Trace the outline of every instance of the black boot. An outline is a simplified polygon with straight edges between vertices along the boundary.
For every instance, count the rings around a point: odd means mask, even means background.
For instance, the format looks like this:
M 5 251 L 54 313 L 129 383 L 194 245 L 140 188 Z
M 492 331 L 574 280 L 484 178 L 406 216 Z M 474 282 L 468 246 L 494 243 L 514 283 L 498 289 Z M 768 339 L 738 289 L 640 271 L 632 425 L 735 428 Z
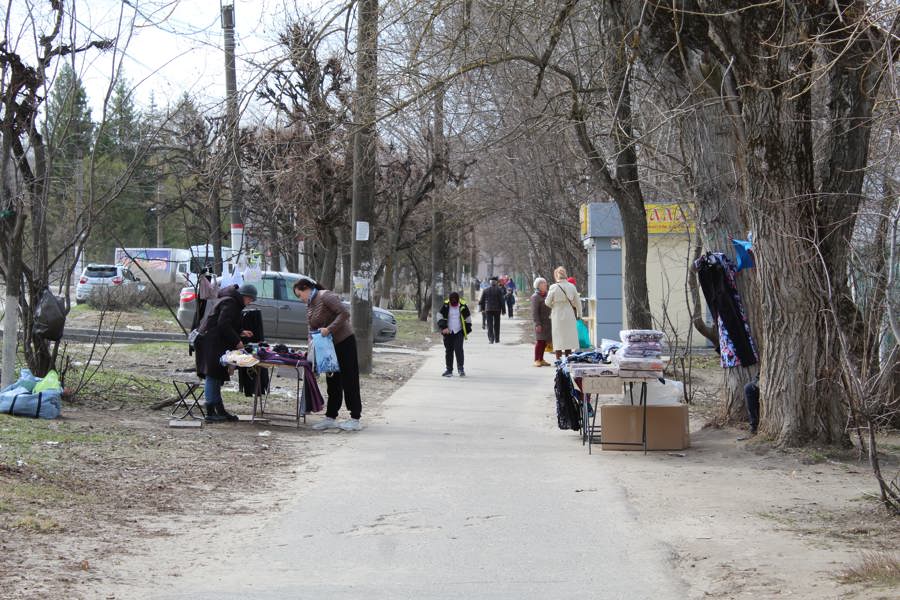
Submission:
M 231 421 L 238 421 L 239 419 L 237 415 L 228 412 L 225 408 L 223 403 L 218 403 L 215 407 L 216 415 L 223 417 L 224 420 Z
M 209 423 L 223 422 L 228 419 L 222 415 L 218 411 L 218 407 L 222 406 L 224 411 L 223 405 L 219 404 L 212 405 L 206 405 L 206 412 L 205 421 Z

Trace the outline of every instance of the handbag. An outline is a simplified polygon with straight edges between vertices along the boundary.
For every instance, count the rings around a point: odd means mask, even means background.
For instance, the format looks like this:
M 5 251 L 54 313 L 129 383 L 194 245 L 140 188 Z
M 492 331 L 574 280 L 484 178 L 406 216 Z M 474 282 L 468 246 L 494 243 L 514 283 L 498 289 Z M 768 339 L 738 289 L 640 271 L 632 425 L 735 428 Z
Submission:
M 554 351 L 552 344 L 552 342 L 548 340 L 546 343 L 544 351 L 546 353 L 553 353 Z

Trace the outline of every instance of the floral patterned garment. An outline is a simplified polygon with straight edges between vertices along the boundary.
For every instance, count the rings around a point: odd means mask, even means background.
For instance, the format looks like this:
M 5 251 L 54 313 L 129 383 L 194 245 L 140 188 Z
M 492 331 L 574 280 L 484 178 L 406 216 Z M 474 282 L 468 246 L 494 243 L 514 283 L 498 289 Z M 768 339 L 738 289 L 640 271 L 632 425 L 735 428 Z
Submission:
M 730 293 L 742 319 L 744 328 L 755 358 L 758 362 L 758 352 L 752 336 L 748 319 L 741 297 L 736 287 L 735 276 L 737 269 L 736 265 L 724 254 L 716 253 L 723 266 Z M 720 363 L 723 368 L 730 368 L 743 365 L 735 350 L 734 345 L 720 314 L 717 319 L 720 342 Z

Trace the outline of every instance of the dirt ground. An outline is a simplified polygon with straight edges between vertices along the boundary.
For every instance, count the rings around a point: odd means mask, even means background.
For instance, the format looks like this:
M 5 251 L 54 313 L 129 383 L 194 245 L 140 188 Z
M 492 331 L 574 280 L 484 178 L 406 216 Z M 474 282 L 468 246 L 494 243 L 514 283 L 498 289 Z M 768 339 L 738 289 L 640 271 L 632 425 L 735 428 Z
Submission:
M 149 405 L 172 396 L 171 379 L 188 377 L 192 362 L 184 344 L 114 345 L 89 383 L 64 408 L 63 417 L 52 422 L 0 415 L 0 599 L 89 598 L 85 591 L 109 559 L 134 552 L 134 539 L 173 535 L 204 520 L 258 510 L 261 490 L 277 487 L 277 478 L 290 477 L 303 462 L 315 459 L 320 433 L 279 424 L 237 423 L 206 425 L 199 429 L 168 428 L 169 409 L 151 410 Z M 381 403 L 416 370 L 422 359 L 417 355 L 375 354 L 373 374 L 363 377 L 364 414 L 378 415 Z M 69 345 L 74 367 L 66 385 L 78 385 L 78 370 L 93 371 L 100 357 L 96 352 L 91 360 L 86 345 Z M 243 415 L 251 411 L 249 400 L 233 391 L 224 393 L 227 408 Z M 275 395 L 292 382 L 274 379 Z
M 99 371 L 57 422 L 0 416 L 0 599 L 88 598 L 92 583 L 107 575 L 110 559 L 142 551 L 134 540 L 197 530 L 207 518 L 277 510 L 285 500 L 267 492 L 282 478 L 296 477 L 322 450 L 319 434 L 300 428 L 241 423 L 182 430 L 167 428 L 168 412 L 149 410 L 150 403 L 171 396 L 170 381 L 192 365 L 181 344 L 114 345 Z M 673 564 L 691 588 L 691 598 L 810 598 L 894 599 L 900 588 L 900 519 L 889 517 L 874 498 L 876 487 L 868 466 L 855 453 L 826 447 L 784 452 L 760 438 L 738 441 L 745 433 L 741 429 L 704 427 L 715 418 L 722 373 L 713 359 L 699 360 L 693 380 L 692 448 L 679 452 L 595 452 L 593 459 L 613 471 L 639 520 L 667 547 Z M 374 373 L 363 381 L 366 414 L 378 414 L 382 401 L 415 371 L 422 360 L 414 354 L 376 354 Z M 900 473 L 900 436 L 882 439 L 884 473 Z M 91 370 L 98 357 L 89 358 L 83 346 L 70 347 L 74 368 Z M 844 577 L 867 557 L 887 569 L 863 571 L 860 577 Z M 250 411 L 247 400 L 228 392 L 225 404 L 242 414 Z M 412 335 L 411 348 L 429 346 L 427 328 Z M 561 438 L 571 436 L 572 452 L 583 452 L 578 436 L 559 431 Z M 548 389 L 548 418 L 552 418 L 552 390 Z
M 173 333 L 183 333 L 176 320 L 166 308 L 149 308 L 133 311 L 112 311 L 104 312 L 91 308 L 88 304 L 77 305 L 73 304 L 66 321 L 67 326 L 75 328 L 95 329 L 102 323 L 103 330 L 124 330 Z M 175 306 L 175 311 L 179 307 Z

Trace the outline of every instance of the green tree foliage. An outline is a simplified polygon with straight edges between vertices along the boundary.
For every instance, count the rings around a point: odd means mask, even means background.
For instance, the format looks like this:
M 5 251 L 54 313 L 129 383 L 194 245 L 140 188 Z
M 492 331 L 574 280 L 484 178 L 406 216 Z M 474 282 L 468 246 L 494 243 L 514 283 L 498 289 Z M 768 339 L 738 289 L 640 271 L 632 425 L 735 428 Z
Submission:
M 69 64 L 63 64 L 51 89 L 47 105 L 47 116 L 44 127 L 44 137 L 47 144 L 50 179 L 47 192 L 48 208 L 47 214 L 50 255 L 56 254 L 65 244 L 77 226 L 80 209 L 77 205 L 78 178 L 84 175 L 84 158 L 90 155 L 94 130 L 87 93 L 80 78 Z
M 121 186 L 121 193 L 109 204 L 96 212 L 93 232 L 86 248 L 86 258 L 95 261 L 111 261 L 119 238 L 126 246 L 156 246 L 157 174 L 150 162 L 148 147 L 153 138 L 153 127 L 135 107 L 131 86 L 121 73 L 111 98 L 105 122 L 98 130 L 95 148 L 95 180 L 101 189 L 114 189 Z

